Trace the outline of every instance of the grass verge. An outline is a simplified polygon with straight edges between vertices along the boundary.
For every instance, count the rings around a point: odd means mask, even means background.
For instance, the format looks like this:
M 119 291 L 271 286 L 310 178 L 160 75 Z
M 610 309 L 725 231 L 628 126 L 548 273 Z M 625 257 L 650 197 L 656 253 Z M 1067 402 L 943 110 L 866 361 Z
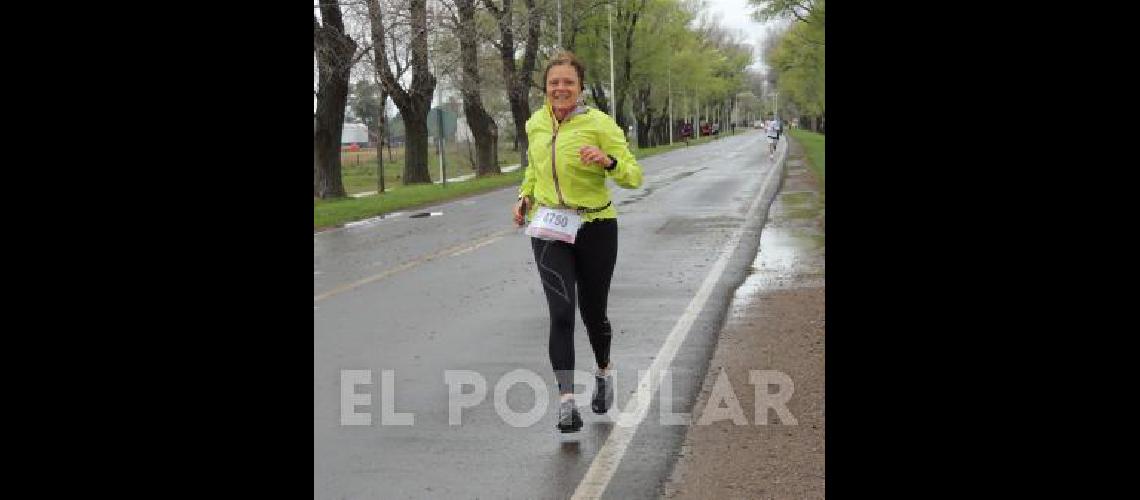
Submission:
M 521 183 L 524 174 L 520 169 L 514 172 L 461 182 L 450 183 L 445 187 L 435 184 L 429 184 L 405 186 L 387 192 L 383 195 L 377 195 L 358 198 L 345 198 L 333 200 L 314 200 L 314 231 L 342 225 L 347 222 L 375 216 L 400 210 L 422 206 L 471 195 Z
M 375 195 L 358 198 L 344 198 L 332 200 L 314 200 L 314 231 L 341 226 L 345 223 L 401 210 L 423 206 L 481 193 L 521 183 L 524 173 L 523 169 L 501 175 L 450 183 L 445 188 L 437 184 L 404 186 L 394 177 L 403 167 L 385 162 L 385 179 L 388 190 L 382 195 Z M 350 194 L 376 189 L 375 151 L 358 160 L 362 164 L 357 167 L 355 157 L 343 161 L 342 176 L 346 190 Z M 631 147 L 631 151 L 639 160 L 681 148 L 707 143 L 717 139 L 717 137 L 703 137 L 686 143 L 678 141 L 674 144 L 642 149 Z M 500 150 L 500 164 L 509 163 L 508 159 L 514 159 L 515 152 L 505 156 Z M 471 171 L 458 168 L 453 171 L 449 166 L 448 177 Z M 430 169 L 433 180 L 437 177 L 437 169 Z
M 809 166 L 819 179 L 822 191 L 823 189 L 825 174 L 825 135 L 809 131 L 798 129 L 793 129 L 788 132 L 792 137 L 796 139 L 804 149 L 807 157 Z

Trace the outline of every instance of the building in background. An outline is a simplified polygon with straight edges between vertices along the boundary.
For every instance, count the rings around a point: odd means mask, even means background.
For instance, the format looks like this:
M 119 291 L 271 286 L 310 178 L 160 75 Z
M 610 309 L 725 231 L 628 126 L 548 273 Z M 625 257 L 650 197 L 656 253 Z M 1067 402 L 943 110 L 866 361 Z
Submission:
M 342 148 L 355 146 L 361 148 L 370 146 L 369 132 L 366 126 L 362 123 L 344 123 L 343 126 L 341 141 Z

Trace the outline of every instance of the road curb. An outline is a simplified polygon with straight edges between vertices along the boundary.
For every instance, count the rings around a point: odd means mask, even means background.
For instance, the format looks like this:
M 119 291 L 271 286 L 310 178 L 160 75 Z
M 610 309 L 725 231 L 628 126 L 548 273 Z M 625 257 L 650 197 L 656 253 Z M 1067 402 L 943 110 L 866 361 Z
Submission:
M 744 236 L 750 238 L 747 243 L 742 239 L 732 254 L 737 265 L 751 266 L 759 250 L 760 235 L 767 222 L 769 211 L 784 183 L 790 146 L 786 134 L 782 134 L 778 141 L 774 170 L 768 175 L 777 175 L 775 182 L 768 182 L 757 195 L 762 201 L 754 219 L 745 221 Z M 725 325 L 728 318 L 733 297 L 746 279 L 747 273 L 741 275 L 739 280 L 725 285 L 725 292 L 728 298 L 724 302 L 724 310 L 718 311 L 719 317 L 716 328 L 715 339 L 708 349 L 708 358 L 702 368 L 703 372 L 693 394 L 693 417 L 696 418 L 696 405 L 700 402 L 701 388 L 707 387 L 718 374 L 710 371 L 710 365 L 715 352 L 720 343 Z M 669 469 L 662 484 L 658 485 L 658 495 L 664 497 L 671 485 L 677 484 L 679 479 L 677 466 L 682 450 L 670 459 Z M 693 425 L 691 422 L 681 439 L 682 446 L 686 440 Z

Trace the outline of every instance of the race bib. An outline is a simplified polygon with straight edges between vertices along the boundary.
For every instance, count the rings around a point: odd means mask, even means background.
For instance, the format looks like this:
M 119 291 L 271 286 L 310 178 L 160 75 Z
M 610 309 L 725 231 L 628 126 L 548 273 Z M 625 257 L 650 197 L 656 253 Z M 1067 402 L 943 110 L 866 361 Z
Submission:
M 524 234 L 546 240 L 561 241 L 571 244 L 575 243 L 576 235 L 582 223 L 582 217 L 574 210 L 549 208 L 540 206 Z

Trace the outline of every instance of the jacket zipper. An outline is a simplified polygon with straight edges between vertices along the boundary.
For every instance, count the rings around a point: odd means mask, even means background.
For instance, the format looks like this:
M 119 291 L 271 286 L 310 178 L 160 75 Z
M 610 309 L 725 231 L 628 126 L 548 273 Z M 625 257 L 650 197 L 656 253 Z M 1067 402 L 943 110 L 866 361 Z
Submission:
M 558 130 L 558 124 L 556 124 L 552 135 L 552 142 L 551 146 L 552 150 L 552 170 L 553 178 L 560 205 L 562 207 L 566 207 L 566 205 L 561 192 L 558 180 L 556 166 L 556 157 L 557 153 L 556 146 L 556 142 Z

